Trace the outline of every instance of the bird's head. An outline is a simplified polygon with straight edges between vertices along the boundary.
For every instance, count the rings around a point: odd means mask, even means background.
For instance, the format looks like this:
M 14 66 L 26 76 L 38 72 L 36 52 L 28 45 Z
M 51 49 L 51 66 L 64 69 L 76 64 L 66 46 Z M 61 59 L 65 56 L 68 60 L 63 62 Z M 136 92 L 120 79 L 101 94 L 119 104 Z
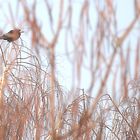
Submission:
M 13 30 L 19 33 L 23 33 L 25 31 L 20 30 L 22 29 L 16 28 Z

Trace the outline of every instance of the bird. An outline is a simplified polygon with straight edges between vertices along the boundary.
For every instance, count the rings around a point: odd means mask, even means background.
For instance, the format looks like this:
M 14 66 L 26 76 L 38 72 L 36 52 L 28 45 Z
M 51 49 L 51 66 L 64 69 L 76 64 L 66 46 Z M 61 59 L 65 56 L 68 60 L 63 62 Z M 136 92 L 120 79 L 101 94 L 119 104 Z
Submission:
M 22 33 L 24 32 L 20 30 L 22 29 L 15 28 L 15 29 L 9 31 L 9 32 L 4 34 L 0 36 L 0 39 L 7 40 L 9 42 L 13 42 L 19 39 L 21 35 L 21 33 Z

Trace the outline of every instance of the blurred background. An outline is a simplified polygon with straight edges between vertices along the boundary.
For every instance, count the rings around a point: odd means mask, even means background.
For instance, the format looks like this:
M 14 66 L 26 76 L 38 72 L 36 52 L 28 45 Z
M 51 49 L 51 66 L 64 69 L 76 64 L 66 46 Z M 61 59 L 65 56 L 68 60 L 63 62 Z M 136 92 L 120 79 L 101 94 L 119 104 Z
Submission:
M 139 121 L 135 123 L 137 129 L 133 130 L 131 125 L 126 120 L 129 115 L 125 118 L 119 109 L 119 105 L 123 102 L 130 104 L 129 98 L 139 99 L 140 80 L 140 21 L 139 17 L 140 13 L 140 0 L 50 0 L 5 0 L 0 3 L 1 12 L 0 21 L 0 30 L 1 34 L 5 33 L 14 28 L 19 28 L 24 31 L 20 38 L 17 42 L 8 44 L 6 41 L 1 40 L 1 45 L 0 62 L 2 67 L 0 68 L 1 78 L 0 97 L 1 111 L 1 120 L 8 122 L 0 126 L 1 131 L 0 135 L 2 139 L 8 137 L 14 139 L 91 139 L 106 139 L 105 135 L 110 134 L 110 139 L 120 139 L 125 137 L 122 133 L 115 134 L 113 127 L 103 132 L 101 125 L 97 128 L 95 123 L 94 126 L 98 131 L 97 133 L 86 132 L 82 135 L 84 128 L 78 132 L 76 130 L 81 126 L 80 121 L 85 122 L 81 118 L 92 119 L 94 110 L 98 110 L 97 105 L 102 97 L 104 101 L 112 102 L 107 105 L 110 111 L 112 106 L 118 109 L 116 112 L 122 117 L 126 124 L 126 131 L 128 127 L 132 134 L 132 138 L 136 139 L 140 138 L 138 134 L 139 130 Z M 19 115 L 21 119 L 18 125 L 9 127 L 8 117 L 14 123 L 18 120 L 10 116 L 14 109 L 14 116 Z M 139 112 L 136 116 L 131 112 L 138 121 Z M 18 136 L 13 133 L 13 129 L 18 134 Z M 106 105 L 102 101 L 103 109 Z M 30 127 L 35 129 L 29 132 Z M 103 96 L 108 95 L 106 100 Z M 72 121 L 68 124 L 69 118 Z M 3 113 L 3 109 L 8 112 Z M 63 121 L 67 118 L 67 122 Z M 70 114 L 73 114 L 71 119 Z M 10 104 L 11 108 L 7 106 Z M 75 135 L 73 131 L 77 132 Z M 89 129 L 92 128 L 88 125 Z M 65 112 L 67 117 L 65 118 Z M 23 128 L 19 124 L 24 126 Z M 69 110 L 70 105 L 71 109 Z

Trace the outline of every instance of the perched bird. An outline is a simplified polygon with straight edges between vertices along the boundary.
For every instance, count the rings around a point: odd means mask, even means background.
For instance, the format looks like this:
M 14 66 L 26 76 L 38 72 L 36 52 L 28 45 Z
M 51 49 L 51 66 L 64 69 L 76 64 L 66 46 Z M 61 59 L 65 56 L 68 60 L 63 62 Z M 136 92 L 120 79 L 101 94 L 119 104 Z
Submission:
M 21 34 L 23 31 L 21 31 L 21 30 L 16 28 L 16 29 L 11 30 L 7 33 L 6 33 L 1 36 L 0 35 L 0 39 L 7 40 L 8 42 L 12 42 L 18 40 L 20 38 Z

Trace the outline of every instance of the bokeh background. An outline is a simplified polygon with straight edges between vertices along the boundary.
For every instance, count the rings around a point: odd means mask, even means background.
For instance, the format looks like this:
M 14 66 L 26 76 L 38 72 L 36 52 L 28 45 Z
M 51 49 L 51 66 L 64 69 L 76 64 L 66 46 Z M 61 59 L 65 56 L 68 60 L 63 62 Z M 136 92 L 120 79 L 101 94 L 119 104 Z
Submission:
M 140 84 L 139 80 L 140 72 L 140 17 L 140 0 L 51 0 L 12 0 L 0 1 L 1 14 L 0 19 L 0 30 L 2 34 L 14 28 L 19 28 L 24 31 L 20 38 L 17 42 L 9 44 L 1 39 L 1 46 L 0 60 L 1 66 L 0 71 L 1 75 L 0 114 L 0 127 L 1 131 L 0 135 L 1 139 L 57 139 L 120 139 L 125 137 L 127 139 L 140 139 L 139 133 L 140 129 L 139 122 L 139 94 Z M 121 120 L 125 128 L 120 124 Z M 128 117 L 132 118 L 127 121 Z M 111 118 L 106 114 L 110 114 Z M 127 108 L 131 109 L 128 112 Z

